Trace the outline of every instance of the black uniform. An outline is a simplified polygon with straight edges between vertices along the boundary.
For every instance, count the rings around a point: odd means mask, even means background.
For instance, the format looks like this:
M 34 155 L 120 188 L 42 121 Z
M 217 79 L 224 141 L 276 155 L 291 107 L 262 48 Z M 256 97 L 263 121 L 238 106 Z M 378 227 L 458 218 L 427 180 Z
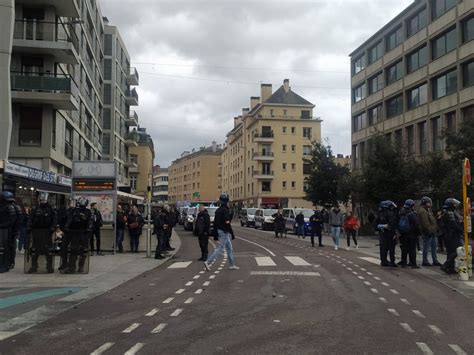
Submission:
M 165 252 L 166 246 L 164 233 L 165 229 L 169 228 L 169 223 L 168 218 L 164 210 L 160 209 L 156 215 L 153 219 L 153 223 L 154 229 L 153 234 L 157 235 L 157 244 L 155 252 L 155 259 L 161 259 L 165 257 L 161 254 Z
M 62 246 L 62 262 L 61 269 L 65 270 L 66 273 L 75 273 L 76 271 L 80 273 L 86 272 L 89 270 L 85 270 L 86 260 L 88 257 L 88 253 L 89 237 L 92 230 L 92 218 L 91 211 L 85 207 L 76 207 L 69 212 L 65 227 L 65 234 Z M 79 257 L 79 263 L 76 262 Z
M 208 254 L 208 240 L 210 233 L 210 229 L 211 225 L 209 213 L 205 210 L 198 213 L 196 221 L 196 233 L 198 237 L 200 249 L 201 249 L 201 257 L 198 261 L 203 261 L 207 260 Z
M 92 231 L 90 235 L 90 249 L 92 254 L 94 251 L 94 236 L 96 240 L 96 252 L 98 256 L 101 251 L 101 238 L 100 229 L 103 225 L 103 221 L 102 216 L 99 210 L 91 210 L 93 224 L 92 225 Z
M 53 239 L 52 235 L 57 225 L 57 215 L 54 209 L 47 203 L 43 203 L 33 209 L 30 215 L 28 229 L 30 232 L 30 240 L 25 263 L 25 271 L 28 273 L 34 273 L 38 272 L 38 258 L 41 256 L 46 256 L 46 271 L 50 273 L 54 272 L 53 255 Z M 31 267 L 28 268 L 29 264 L 29 257 L 31 257 Z
M 442 221 L 443 219 L 443 232 L 445 240 L 447 256 L 447 260 L 441 268 L 445 273 L 452 274 L 456 273 L 455 268 L 455 261 L 457 254 L 457 248 L 463 245 L 462 241 L 463 231 L 464 231 L 461 217 L 459 215 L 456 211 L 448 210 L 443 213 Z
M 116 240 L 118 251 L 118 252 L 122 253 L 123 251 L 123 246 L 124 232 L 126 225 L 126 216 L 124 212 L 122 210 L 121 212 L 117 211 L 116 216 L 116 226 L 115 224 L 116 232 Z
M 20 207 L 14 202 L 9 202 L 13 207 L 15 211 L 15 222 L 13 223 L 10 241 L 9 245 L 10 267 L 8 268 L 13 269 L 15 266 L 15 262 L 17 245 L 17 241 L 20 237 L 20 228 L 24 215 Z
M 318 236 L 319 242 L 319 246 L 321 247 L 323 246 L 322 242 L 322 238 L 323 218 L 322 213 L 318 211 L 314 211 L 316 212 L 310 217 L 311 233 L 311 241 L 313 248 L 314 246 L 314 239 L 315 235 Z
M 409 225 L 408 231 L 404 232 L 400 231 L 400 235 L 401 261 L 399 264 L 402 266 L 406 266 L 409 258 L 409 265 L 414 268 L 417 268 L 416 257 L 417 250 L 416 249 L 417 241 L 419 234 L 419 224 L 418 219 L 415 212 L 410 208 L 404 208 L 400 214 L 400 218 L 406 215 L 408 219 Z
M 278 213 L 276 213 L 272 216 L 274 220 L 274 225 L 275 237 L 278 238 L 280 233 L 281 238 L 285 234 L 286 237 L 286 232 L 285 219 L 282 214 Z
M 15 208 L 9 203 L 8 203 L 2 199 L 0 201 L 0 273 L 9 271 L 11 264 L 11 241 L 13 238 L 12 228 L 13 230 L 17 218 Z
M 378 228 L 379 232 L 380 244 L 380 257 L 382 266 L 389 266 L 396 267 L 395 260 L 396 235 L 396 231 L 398 227 L 398 219 L 396 213 L 392 209 L 384 208 L 379 211 L 376 221 L 376 226 L 385 225 L 387 228 Z M 390 257 L 390 263 L 388 262 L 387 257 L 388 253 Z

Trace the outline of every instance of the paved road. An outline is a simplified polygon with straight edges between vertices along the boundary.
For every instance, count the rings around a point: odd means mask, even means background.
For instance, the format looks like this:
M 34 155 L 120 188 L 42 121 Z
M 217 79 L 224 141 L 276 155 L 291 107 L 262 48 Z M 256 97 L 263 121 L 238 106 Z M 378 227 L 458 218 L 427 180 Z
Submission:
M 336 252 L 331 248 L 311 248 L 307 242 L 290 239 L 274 239 L 271 233 L 236 227 L 235 254 L 240 270 L 229 271 L 223 258 L 218 259 L 210 272 L 203 271 L 202 264 L 194 260 L 198 257 L 197 240 L 187 232 L 179 230 L 183 246 L 173 261 L 140 276 L 107 293 L 47 321 L 19 335 L 0 342 L 0 353 L 5 354 L 90 354 L 130 354 L 223 353 L 256 354 L 316 353 L 327 354 L 456 354 L 473 353 L 474 346 L 472 314 L 473 308 L 472 301 L 442 284 L 410 270 L 381 269 L 373 258 L 351 251 L 340 250 Z

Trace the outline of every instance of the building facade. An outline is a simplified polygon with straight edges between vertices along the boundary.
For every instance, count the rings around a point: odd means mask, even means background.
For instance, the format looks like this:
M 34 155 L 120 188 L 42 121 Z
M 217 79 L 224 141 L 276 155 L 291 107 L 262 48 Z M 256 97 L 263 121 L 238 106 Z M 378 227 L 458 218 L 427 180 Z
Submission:
M 130 134 L 130 138 L 137 142 L 137 146 L 132 146 L 129 148 L 130 162 L 134 164 L 129 169 L 131 193 L 147 198 L 148 198 L 148 187 L 151 187 L 153 172 L 155 154 L 153 141 L 150 135 L 147 133 L 145 128 L 138 127 L 129 133 Z
M 474 118 L 474 3 L 470 1 L 446 0 L 417 0 L 359 47 L 351 54 L 352 114 L 352 164 L 354 169 L 360 169 L 363 165 L 366 157 L 371 148 L 371 138 L 376 134 L 382 134 L 403 150 L 405 156 L 420 158 L 432 152 L 444 151 L 443 130 L 456 131 L 463 120 Z
M 168 202 L 168 181 L 169 179 L 168 168 L 162 168 L 159 166 L 155 166 L 153 176 L 153 202 Z
M 221 165 L 221 158 L 222 150 L 221 146 L 213 142 L 212 146 L 199 148 L 190 152 L 183 152 L 180 158 L 173 161 L 169 169 L 168 194 L 170 202 L 178 204 L 195 201 L 212 202 L 218 200 L 222 188 Z
M 234 127 L 228 134 L 222 157 L 223 191 L 229 193 L 234 204 L 239 206 L 298 207 L 311 207 L 311 203 L 305 200 L 305 177 L 310 171 L 310 165 L 304 162 L 304 158 L 310 156 L 313 141 L 320 142 L 321 136 L 321 120 L 313 117 L 314 105 L 294 92 L 290 87 L 289 80 L 285 79 L 282 86 L 273 93 L 271 84 L 261 84 L 261 96 L 250 98 L 250 108 L 244 108 L 241 115 L 234 119 Z

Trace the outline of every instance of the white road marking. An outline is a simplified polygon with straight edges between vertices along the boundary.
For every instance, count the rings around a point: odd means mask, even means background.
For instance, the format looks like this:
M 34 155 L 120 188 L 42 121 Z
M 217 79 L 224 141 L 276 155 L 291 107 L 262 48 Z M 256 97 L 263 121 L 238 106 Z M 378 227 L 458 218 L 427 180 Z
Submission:
M 379 297 L 379 300 L 383 303 L 388 303 L 386 299 L 382 297 Z
M 418 310 L 412 310 L 412 312 L 416 315 L 421 318 L 427 318 Z
M 214 274 L 219 274 L 220 273 L 219 269 L 218 271 L 215 271 Z
M 369 262 L 375 264 L 379 265 L 380 264 L 380 260 L 373 257 L 360 257 L 358 258 Z
M 389 309 L 387 309 L 390 313 L 398 317 L 399 316 L 401 315 L 394 309 L 392 308 Z
M 455 344 L 449 344 L 449 347 L 458 355 L 467 355 L 467 353 L 459 346 Z
M 311 272 L 291 271 L 252 271 L 251 270 L 250 275 L 265 275 L 286 276 L 320 276 L 320 273 L 316 272 Z
M 348 261 L 349 264 L 355 264 L 351 261 Z
M 379 278 L 381 277 L 374 276 L 373 277 L 374 279 L 378 281 L 382 280 Z
M 153 334 L 156 334 L 161 332 L 167 325 L 166 323 L 162 323 L 160 324 L 150 332 Z
M 200 275 L 196 275 L 192 278 L 195 280 L 200 278 Z
M 195 294 L 201 294 L 203 291 L 203 289 L 197 289 L 195 292 Z
M 422 342 L 416 342 L 416 343 L 419 348 L 423 353 L 424 354 L 429 355 L 433 355 L 433 351 L 429 348 L 427 344 Z
M 92 355 L 99 355 L 101 354 L 112 347 L 115 343 L 111 342 L 107 342 L 89 354 Z
M 199 274 L 204 274 L 206 272 L 204 271 L 200 271 Z
M 292 264 L 295 266 L 310 266 L 312 265 L 300 257 L 296 256 L 285 256 L 285 260 L 286 259 Z
M 158 310 L 160 309 L 155 308 L 153 309 L 144 316 L 150 317 L 153 316 L 160 311 Z
M 265 247 L 259 244 L 248 240 L 240 237 L 236 237 L 236 238 L 247 242 L 258 246 L 267 251 L 270 255 L 275 257 L 276 256 L 272 251 Z
M 203 286 L 209 286 L 210 285 L 210 281 L 207 281 L 203 283 Z
M 162 303 L 166 304 L 171 303 L 174 299 L 175 298 L 172 297 L 168 298 L 162 302 Z
M 180 315 L 183 311 L 183 309 L 179 308 L 177 309 L 171 314 L 169 315 L 172 317 L 176 317 Z
M 138 343 L 134 345 L 134 346 L 124 353 L 124 355 L 134 355 L 146 344 L 142 343 Z
M 188 304 L 189 304 L 193 302 L 194 298 L 191 297 L 189 298 L 183 303 Z
M 349 267 L 347 267 L 347 270 L 352 271 L 353 269 Z
M 390 293 L 391 292 L 394 294 L 398 295 L 400 293 L 398 291 L 394 289 L 390 289 Z
M 184 292 L 186 290 L 184 289 L 179 289 L 174 293 L 179 294 L 180 294 Z
M 178 262 L 171 264 L 171 265 L 167 267 L 171 269 L 180 268 L 186 268 L 193 262 L 191 261 L 187 262 Z
M 218 270 L 223 270 L 223 267 L 219 267 Z
M 190 281 L 186 283 L 185 286 L 191 286 L 194 282 L 195 281 Z
M 407 305 L 411 305 L 409 301 L 407 299 L 403 298 L 399 299 L 401 300 L 401 302 Z
M 368 286 L 372 285 L 371 284 L 370 282 L 366 281 L 364 281 L 364 284 Z
M 373 276 L 373 273 L 369 272 L 366 273 L 370 276 Z
M 140 326 L 140 323 L 134 323 L 132 324 L 127 328 L 122 331 L 122 333 L 130 333 L 132 332 Z
M 276 264 L 271 257 L 255 257 L 255 260 L 258 266 L 276 266 Z
M 442 335 L 444 334 L 442 330 L 435 325 L 428 325 L 429 328 L 437 335 Z
M 389 287 L 390 285 L 388 283 L 384 282 L 380 283 L 384 286 Z
M 274 323 L 280 323 L 280 320 L 273 320 Z
M 362 276 L 358 276 L 359 279 L 363 280 L 366 279 Z
M 360 269 L 365 272 L 366 271 L 368 271 L 366 269 L 361 267 Z
M 212 275 L 208 277 L 210 278 L 208 279 L 215 279 L 216 275 Z
M 359 274 L 355 271 L 351 272 L 355 275 L 357 275 Z
M 404 330 L 405 330 L 410 333 L 414 333 L 414 331 L 408 323 L 400 323 L 400 324 Z
M 374 288 L 369 289 L 374 293 L 378 294 L 378 290 Z

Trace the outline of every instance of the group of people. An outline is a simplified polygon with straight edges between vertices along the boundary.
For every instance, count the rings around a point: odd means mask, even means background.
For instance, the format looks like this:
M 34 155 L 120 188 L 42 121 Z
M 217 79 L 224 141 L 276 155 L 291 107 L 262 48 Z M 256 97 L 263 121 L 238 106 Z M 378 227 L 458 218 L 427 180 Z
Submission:
M 176 209 L 172 209 L 170 205 L 159 203 L 157 209 L 153 212 L 152 216 L 153 226 L 153 233 L 157 238 L 157 244 L 155 254 L 155 259 L 163 259 L 169 251 L 176 250 L 170 245 L 170 241 L 172 234 L 172 230 L 175 226 L 177 224 L 179 213 Z

